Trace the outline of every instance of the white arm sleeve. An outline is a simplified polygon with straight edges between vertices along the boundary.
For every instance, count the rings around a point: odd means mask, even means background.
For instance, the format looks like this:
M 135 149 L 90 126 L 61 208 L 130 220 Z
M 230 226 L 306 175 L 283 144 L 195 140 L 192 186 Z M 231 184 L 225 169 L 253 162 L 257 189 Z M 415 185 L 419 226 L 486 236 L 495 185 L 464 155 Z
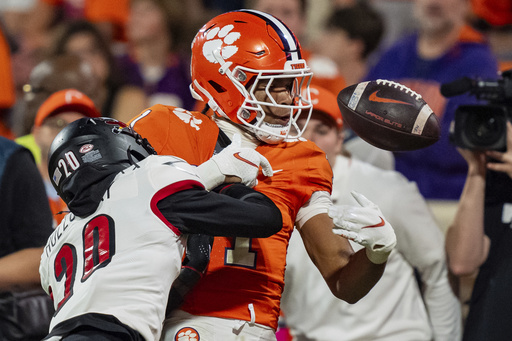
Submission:
M 460 308 L 459 302 L 453 293 L 449 284 L 446 263 L 444 260 L 439 260 L 422 271 L 421 275 L 424 286 L 424 299 L 433 328 L 435 341 L 461 340 L 462 326 Z
M 296 218 L 296 227 L 299 229 L 311 218 L 319 214 L 328 212 L 328 207 L 332 205 L 332 201 L 328 192 L 324 191 L 319 191 L 313 193 L 309 201 L 300 208 Z

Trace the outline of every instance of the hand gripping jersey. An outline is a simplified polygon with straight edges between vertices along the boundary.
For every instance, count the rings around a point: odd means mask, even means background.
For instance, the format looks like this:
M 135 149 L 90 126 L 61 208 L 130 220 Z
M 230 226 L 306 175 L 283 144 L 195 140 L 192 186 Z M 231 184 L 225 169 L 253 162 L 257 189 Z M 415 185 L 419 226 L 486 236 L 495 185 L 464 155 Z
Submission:
M 159 339 L 162 327 L 166 304 L 161 297 L 166 297 L 173 281 L 179 273 L 184 247 L 179 230 L 166 221 L 156 207 L 156 203 L 163 197 L 184 189 L 203 186 L 193 167 L 177 158 L 169 156 L 164 157 L 150 156 L 139 163 L 126 169 L 117 175 L 113 183 L 104 196 L 96 212 L 84 218 L 68 214 L 49 238 L 41 257 L 40 272 L 42 287 L 52 297 L 56 311 L 51 323 L 50 330 L 63 321 L 83 314 L 96 312 L 115 316 L 123 323 L 140 332 L 145 339 Z M 126 292 L 126 297 L 120 296 L 119 292 Z
M 308 202 L 313 192 L 322 191 L 331 192 L 332 172 L 324 153 L 311 142 L 295 140 L 274 145 L 262 144 L 255 149 L 270 161 L 275 174 L 270 179 L 259 175 L 256 190 L 267 195 L 281 210 L 283 221 L 283 229 L 278 233 L 268 238 L 234 238 L 216 237 L 214 243 L 207 272 L 196 287 L 187 297 L 182 309 L 192 314 L 246 320 L 269 326 L 276 329 L 280 310 L 279 303 L 284 284 L 284 275 L 287 245 L 293 228 L 298 210 Z M 142 137 L 147 138 L 159 154 L 169 154 L 178 156 L 193 164 L 201 164 L 213 155 L 218 136 L 219 128 L 210 118 L 198 112 L 189 112 L 179 108 L 159 105 L 155 105 L 131 121 L 132 126 Z

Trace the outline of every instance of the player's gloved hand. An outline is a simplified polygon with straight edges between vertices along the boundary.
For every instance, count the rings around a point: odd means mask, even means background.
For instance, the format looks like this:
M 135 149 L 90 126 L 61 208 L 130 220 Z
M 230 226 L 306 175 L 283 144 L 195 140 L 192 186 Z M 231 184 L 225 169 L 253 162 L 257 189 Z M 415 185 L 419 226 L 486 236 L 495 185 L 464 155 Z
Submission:
M 254 149 L 250 148 L 241 147 L 241 136 L 238 134 L 234 134 L 231 144 L 219 153 L 215 155 L 209 160 L 198 166 L 197 172 L 205 184 L 207 190 L 214 188 L 226 181 L 226 177 L 237 177 L 245 186 L 254 187 L 257 183 L 257 178 L 259 171 L 259 167 L 262 166 L 262 174 L 269 177 L 273 175 L 273 171 L 268 160 Z
M 376 264 L 380 264 L 385 262 L 396 244 L 396 236 L 392 227 L 385 219 L 380 209 L 376 205 L 361 194 L 351 190 L 352 197 L 359 203 L 360 207 L 347 205 L 331 206 L 328 211 L 328 215 L 332 218 L 335 225 L 333 232 L 364 246 L 366 249 L 366 254 L 370 261 Z

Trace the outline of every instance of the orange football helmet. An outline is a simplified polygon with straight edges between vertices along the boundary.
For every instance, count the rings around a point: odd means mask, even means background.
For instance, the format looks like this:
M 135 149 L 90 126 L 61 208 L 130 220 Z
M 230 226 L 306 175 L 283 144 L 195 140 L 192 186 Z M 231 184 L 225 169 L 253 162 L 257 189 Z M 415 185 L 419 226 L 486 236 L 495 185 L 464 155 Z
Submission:
M 309 92 L 309 85 L 312 73 L 302 55 L 300 44 L 292 32 L 279 20 L 269 14 L 253 10 L 239 10 L 222 14 L 207 22 L 196 35 L 192 43 L 191 75 L 192 79 L 191 92 L 196 99 L 206 102 L 217 115 L 227 118 L 236 123 L 244 125 L 261 140 L 267 143 L 278 143 L 286 138 L 298 138 L 303 132 L 295 122 L 301 114 L 306 114 L 309 120 L 312 107 Z M 289 90 L 292 99 L 291 103 L 278 103 L 271 94 L 272 84 L 278 78 L 293 79 L 293 86 Z M 287 126 L 265 123 L 265 112 L 272 108 L 289 108 L 290 117 Z M 259 85 L 265 89 L 266 101 L 257 100 L 254 94 Z

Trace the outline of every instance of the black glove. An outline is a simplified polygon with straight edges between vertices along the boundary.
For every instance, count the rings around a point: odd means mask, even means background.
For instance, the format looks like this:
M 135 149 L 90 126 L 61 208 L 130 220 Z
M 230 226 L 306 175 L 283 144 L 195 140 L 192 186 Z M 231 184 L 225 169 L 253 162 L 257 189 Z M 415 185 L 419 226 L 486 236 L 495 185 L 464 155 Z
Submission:
M 186 296 L 199 281 L 208 266 L 210 258 L 210 254 L 214 239 L 214 236 L 199 234 L 190 234 L 187 239 L 187 248 L 185 257 L 182 263 L 182 268 L 179 275 L 175 280 L 170 290 L 166 312 L 166 318 L 168 318 L 172 311 L 180 307 L 183 303 Z

